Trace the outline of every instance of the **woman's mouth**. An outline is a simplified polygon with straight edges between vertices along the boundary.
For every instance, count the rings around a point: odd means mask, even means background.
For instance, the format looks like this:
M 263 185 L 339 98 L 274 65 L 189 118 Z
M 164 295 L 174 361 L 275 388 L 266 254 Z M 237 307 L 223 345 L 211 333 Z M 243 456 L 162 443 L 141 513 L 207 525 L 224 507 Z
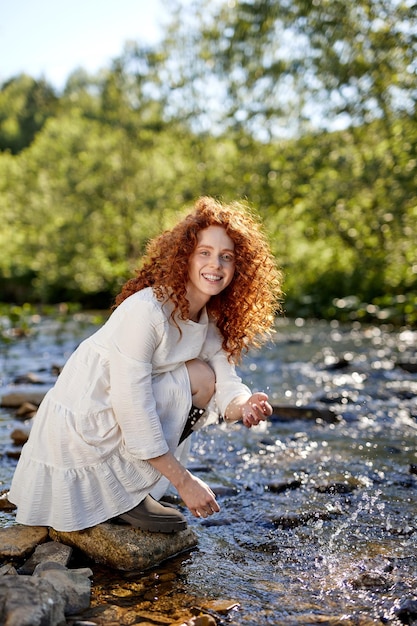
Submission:
M 202 274 L 203 278 L 209 281 L 210 282 L 219 282 L 222 278 L 222 277 L 217 275 L 211 274 Z

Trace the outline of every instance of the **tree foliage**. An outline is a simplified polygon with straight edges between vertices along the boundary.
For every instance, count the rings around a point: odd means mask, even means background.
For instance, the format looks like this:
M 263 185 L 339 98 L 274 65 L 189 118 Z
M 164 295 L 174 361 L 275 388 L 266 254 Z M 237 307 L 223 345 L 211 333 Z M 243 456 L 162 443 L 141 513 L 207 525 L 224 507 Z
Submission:
M 37 81 L 26 75 L 22 75 L 5 82 L 2 86 L 0 92 L 0 150 L 9 150 L 15 155 L 32 142 L 36 134 L 43 126 L 46 120 L 57 112 L 58 99 L 52 87 L 43 80 Z
M 169 1 L 171 16 L 163 41 L 152 49 L 129 43 L 110 67 L 92 76 L 79 69 L 70 76 L 60 96 L 48 84 L 20 75 L 0 87 L 0 288 L 3 300 L 52 302 L 65 299 L 107 307 L 118 287 L 136 267 L 148 239 L 170 224 L 200 195 L 207 194 L 229 200 L 244 197 L 260 212 L 286 279 L 287 308 L 291 314 L 337 315 L 348 296 L 386 308 L 387 299 L 404 303 L 402 319 L 416 320 L 417 226 L 416 11 L 410 0 L 375 0 L 307 2 L 303 0 L 192 1 L 185 4 Z

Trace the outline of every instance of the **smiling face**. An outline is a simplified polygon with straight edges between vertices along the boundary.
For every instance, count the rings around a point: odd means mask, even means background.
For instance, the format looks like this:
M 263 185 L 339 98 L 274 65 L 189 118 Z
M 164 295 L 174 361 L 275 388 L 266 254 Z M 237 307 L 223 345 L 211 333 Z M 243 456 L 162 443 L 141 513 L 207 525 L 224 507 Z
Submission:
M 190 318 L 194 319 L 212 296 L 217 295 L 227 287 L 232 281 L 235 269 L 234 243 L 222 226 L 210 226 L 198 233 L 197 245 L 189 260 L 189 279 L 187 285 L 187 296 L 190 306 Z

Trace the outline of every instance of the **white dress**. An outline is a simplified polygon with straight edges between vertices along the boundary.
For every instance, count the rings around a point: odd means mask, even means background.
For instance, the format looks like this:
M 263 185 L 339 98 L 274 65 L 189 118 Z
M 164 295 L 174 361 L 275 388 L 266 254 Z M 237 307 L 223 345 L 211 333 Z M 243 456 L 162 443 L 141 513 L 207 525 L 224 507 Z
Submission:
M 134 507 L 149 493 L 160 499 L 169 483 L 146 459 L 160 456 L 170 450 L 185 464 L 189 449 L 189 439 L 177 446 L 192 403 L 190 384 L 185 362 L 198 357 L 208 362 L 216 373 L 216 392 L 210 404 L 212 408 L 208 421 L 215 421 L 236 396 L 252 394 L 238 376 L 221 347 L 220 333 L 204 311 L 199 322 L 177 320 L 182 334 L 169 318 L 171 305 L 162 305 L 155 297 L 151 288 L 146 288 L 123 301 L 99 330 L 80 344 L 65 365 L 54 386 L 46 395 L 35 417 L 28 442 L 23 447 L 8 497 L 17 507 L 16 522 L 28 525 L 50 526 L 61 531 L 73 531 L 90 527 L 123 513 Z

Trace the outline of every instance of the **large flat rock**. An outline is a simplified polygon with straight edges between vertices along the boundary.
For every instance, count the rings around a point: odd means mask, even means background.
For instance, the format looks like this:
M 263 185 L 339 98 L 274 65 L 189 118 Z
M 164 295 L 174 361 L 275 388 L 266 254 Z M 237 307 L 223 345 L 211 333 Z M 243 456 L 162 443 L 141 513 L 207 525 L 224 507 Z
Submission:
M 109 523 L 104 523 L 82 531 L 63 532 L 50 529 L 50 537 L 54 540 L 79 549 L 95 561 L 115 569 L 127 571 L 136 570 L 142 571 L 158 565 L 169 558 L 195 547 L 198 542 L 196 535 L 192 529 L 188 528 L 177 533 L 168 534 L 147 532 L 127 526 L 118 525 Z

